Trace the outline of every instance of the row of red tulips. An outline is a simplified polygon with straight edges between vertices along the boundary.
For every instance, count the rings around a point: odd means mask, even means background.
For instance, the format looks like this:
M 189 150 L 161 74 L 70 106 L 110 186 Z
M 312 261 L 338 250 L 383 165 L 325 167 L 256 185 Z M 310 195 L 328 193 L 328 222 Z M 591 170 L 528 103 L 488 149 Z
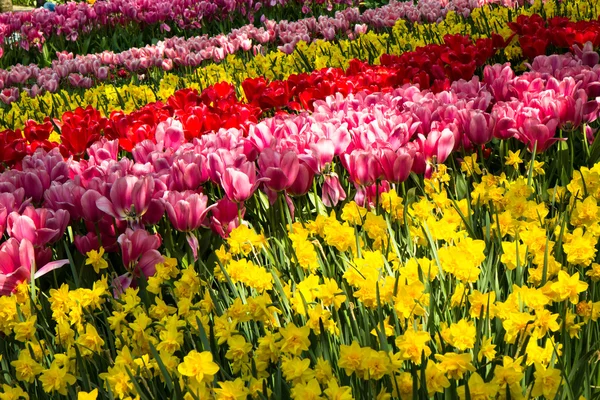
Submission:
M 461 35 L 445 36 L 443 45 L 432 44 L 397 56 L 385 55 L 381 57 L 381 65 L 373 66 L 354 60 L 347 71 L 332 68 L 315 71 L 309 74 L 292 75 L 287 80 L 267 82 L 264 78 L 248 79 L 242 83 L 248 103 L 240 102 L 230 84 L 221 84 L 209 88 L 198 94 L 183 90 L 164 103 L 151 104 L 129 115 L 116 111 L 106 119 L 97 111 L 90 107 L 65 113 L 59 121 L 39 123 L 29 121 L 23 130 L 6 130 L 0 133 L 0 158 L 5 166 L 11 166 L 40 146 L 49 149 L 58 145 L 48 141 L 50 133 L 58 128 L 62 137 L 61 151 L 64 156 L 80 156 L 90 144 L 103 135 L 109 138 L 119 138 L 123 149 L 130 151 L 135 143 L 153 136 L 157 125 L 168 117 L 177 117 L 183 124 L 188 139 L 222 128 L 237 127 L 244 129 L 248 123 L 254 123 L 267 111 L 288 111 L 311 110 L 313 101 L 337 93 L 346 94 L 366 90 L 388 90 L 406 83 L 418 84 L 420 88 L 438 91 L 448 89 L 451 82 L 461 79 L 470 79 L 478 68 L 493 56 L 498 49 L 506 46 L 509 42 L 494 33 L 491 39 L 479 39 L 474 42 Z M 592 49 L 600 45 L 600 23 L 596 20 L 574 22 L 558 17 L 545 20 L 538 15 L 519 17 L 511 27 L 517 35 L 525 56 L 530 59 L 546 52 L 549 45 L 559 48 L 574 48 L 587 66 L 598 63 L 598 54 Z M 584 50 L 580 48 L 587 40 L 592 45 Z
M 158 125 L 173 116 L 182 124 L 186 139 L 190 140 L 203 134 L 225 128 L 240 128 L 246 130 L 249 124 L 256 123 L 264 113 L 274 111 L 281 112 L 311 110 L 313 102 L 338 93 L 345 95 L 362 91 L 388 91 L 407 83 L 415 83 L 424 89 L 431 88 L 435 91 L 448 89 L 452 81 L 471 78 L 477 69 L 495 54 L 497 49 L 507 45 L 500 36 L 494 34 L 493 39 L 480 39 L 473 41 L 463 35 L 445 36 L 443 45 L 432 44 L 397 56 L 382 56 L 381 65 L 375 66 L 354 59 L 346 71 L 336 68 L 329 68 L 315 71 L 309 74 L 292 75 L 287 80 L 267 82 L 264 78 L 248 79 L 241 83 L 248 103 L 240 101 L 231 85 L 224 83 L 210 87 L 199 93 L 192 90 L 180 90 L 164 103 L 160 102 L 150 104 L 133 113 L 113 112 L 108 118 L 102 117 L 99 111 L 90 107 L 65 113 L 60 120 L 55 122 L 61 134 L 61 144 L 53 143 L 48 140 L 55 127 L 49 119 L 40 124 L 30 120 L 23 130 L 6 130 L 0 133 L 0 158 L 6 166 L 15 166 L 26 154 L 31 154 L 39 147 L 50 149 L 58 146 L 64 157 L 80 157 L 91 144 L 103 136 L 113 140 L 118 138 L 122 148 L 128 152 L 138 143 L 146 139 L 154 139 Z

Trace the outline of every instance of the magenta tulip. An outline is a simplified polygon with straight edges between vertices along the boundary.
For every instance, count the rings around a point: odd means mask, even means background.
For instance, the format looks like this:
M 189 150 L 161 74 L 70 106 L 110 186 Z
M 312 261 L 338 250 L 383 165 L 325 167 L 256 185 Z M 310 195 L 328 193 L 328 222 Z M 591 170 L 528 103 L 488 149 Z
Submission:
M 127 221 L 133 225 L 138 224 L 146 212 L 149 211 L 153 199 L 155 184 L 154 179 L 150 176 L 146 176 L 142 178 L 130 175 L 124 177 L 118 178 L 113 184 L 110 190 L 110 201 L 106 196 L 101 197 L 96 200 L 96 206 L 101 210 L 107 214 L 118 220 Z M 157 208 L 154 212 L 161 212 Z
M 32 278 L 31 274 L 33 271 L 33 279 L 36 279 L 51 271 L 68 264 L 68 260 L 59 260 L 46 263 L 38 269 L 36 263 L 36 257 L 34 247 L 30 241 L 26 239 L 19 240 L 14 238 L 10 238 L 0 246 L 0 296 L 7 296 L 14 292 L 17 285 L 23 282 L 29 282 Z
M 294 150 L 287 150 L 282 153 L 277 152 L 271 148 L 266 148 L 261 153 L 258 160 L 259 169 L 262 177 L 267 178 L 264 185 L 271 190 L 277 192 L 287 189 L 295 180 L 299 169 L 299 162 L 297 154 Z
M 186 232 L 192 231 L 201 227 L 204 223 L 207 212 L 211 207 L 207 207 L 208 199 L 206 195 L 189 191 L 183 192 L 170 191 L 165 193 L 162 199 L 169 219 L 175 229 L 179 231 Z
M 121 248 L 123 264 L 130 274 L 136 278 L 140 277 L 142 272 L 147 277 L 153 276 L 156 271 L 156 264 L 163 262 L 164 258 L 157 250 L 161 244 L 161 240 L 158 234 L 153 235 L 143 229 L 132 230 L 128 228 L 125 233 L 119 236 L 118 241 Z
M 322 188 L 322 201 L 325 206 L 330 207 L 336 206 L 338 202 L 346 199 L 346 194 L 339 181 L 338 174 L 333 173 L 324 176 L 324 182 Z
M 387 181 L 395 183 L 404 182 L 410 174 L 412 168 L 415 152 L 411 146 L 410 148 L 399 148 L 396 152 L 388 148 L 380 149 L 378 153 L 378 159 L 384 176 Z

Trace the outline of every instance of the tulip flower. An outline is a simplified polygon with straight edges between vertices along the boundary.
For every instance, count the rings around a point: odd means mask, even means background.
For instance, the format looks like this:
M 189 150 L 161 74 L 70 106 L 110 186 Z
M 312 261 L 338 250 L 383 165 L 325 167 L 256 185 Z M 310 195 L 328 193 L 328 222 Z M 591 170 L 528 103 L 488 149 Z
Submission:
M 69 213 L 64 210 L 53 211 L 46 208 L 36 209 L 32 206 L 27 206 L 20 215 L 18 212 L 13 212 L 8 215 L 7 222 L 7 232 L 10 237 L 20 241 L 27 240 L 37 247 L 42 247 L 55 242 L 61 238 L 65 231 L 69 221 Z
M 241 165 L 241 168 L 234 168 L 232 167 L 226 168 L 220 180 L 223 188 L 228 198 L 238 203 L 242 203 L 251 197 L 260 183 L 267 180 L 269 178 L 263 178 L 257 179 L 254 164 L 247 162 Z
M 282 153 L 277 152 L 271 148 L 266 148 L 260 155 L 258 161 L 259 170 L 262 177 L 267 178 L 264 185 L 271 190 L 277 192 L 287 189 L 296 179 L 299 169 L 299 162 L 297 154 L 292 150 L 287 150 Z
M 230 232 L 237 227 L 241 223 L 240 219 L 244 217 L 245 211 L 245 207 L 241 204 L 239 204 L 227 198 L 223 198 L 215 203 L 215 207 L 212 210 L 211 223 L 210 225 L 212 230 L 224 238 L 228 237 Z
M 415 151 L 411 146 L 409 148 L 400 148 L 396 151 L 386 148 L 379 150 L 378 158 L 381 169 L 383 171 L 383 175 L 388 182 L 399 183 L 405 181 L 410 174 L 414 159 Z
M 338 202 L 346 199 L 346 194 L 339 181 L 339 177 L 336 173 L 332 173 L 324 176 L 324 182 L 322 188 L 322 200 L 323 204 L 327 207 L 331 207 L 336 206 Z
M 464 114 L 464 122 L 465 132 L 470 141 L 476 145 L 483 145 L 487 143 L 492 139 L 495 127 L 495 121 L 494 116 L 479 110 L 470 110 Z
M 69 260 L 59 260 L 46 263 L 42 266 L 36 265 L 35 251 L 32 242 L 27 239 L 19 239 L 11 238 L 0 245 L 0 296 L 8 296 L 16 290 L 17 285 L 23 282 L 28 282 L 32 279 L 36 279 L 51 271 L 59 268 L 69 263 Z
M 349 174 L 352 181 L 360 185 L 370 185 L 380 178 L 381 174 L 381 167 L 373 153 L 369 151 L 363 151 L 355 150 L 348 154 L 344 154 L 341 161 Z
M 207 207 L 208 199 L 206 195 L 188 191 L 183 192 L 169 191 L 164 194 L 162 199 L 169 219 L 175 229 L 179 231 L 186 232 L 192 231 L 199 228 L 203 225 L 207 213 L 211 207 Z
M 132 224 L 138 224 L 146 212 L 155 213 L 160 213 L 160 206 L 155 209 L 151 209 L 152 202 L 161 204 L 157 199 L 153 199 L 155 183 L 151 176 L 147 176 L 140 178 L 130 175 L 116 179 L 110 190 L 110 199 L 104 196 L 101 197 L 96 200 L 96 206 L 101 210 L 107 214 L 118 220 L 127 221 Z M 152 217 L 157 217 L 153 214 Z
M 156 264 L 163 262 L 164 258 L 157 250 L 161 244 L 161 240 L 158 234 L 152 235 L 143 229 L 139 229 L 133 230 L 128 228 L 125 233 L 119 236 L 118 241 L 122 254 L 122 258 L 123 264 L 127 270 L 127 273 L 119 277 L 119 281 L 123 290 L 130 286 L 137 279 L 143 274 L 146 278 L 154 275 L 156 271 Z

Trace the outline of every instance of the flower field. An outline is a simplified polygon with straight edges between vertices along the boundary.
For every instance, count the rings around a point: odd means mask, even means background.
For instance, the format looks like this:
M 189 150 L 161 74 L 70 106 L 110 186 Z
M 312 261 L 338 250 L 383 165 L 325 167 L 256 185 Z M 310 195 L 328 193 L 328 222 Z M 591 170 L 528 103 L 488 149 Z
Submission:
M 11 399 L 336 399 L 461 399 L 600 399 L 600 137 L 600 0 L 505 1 L 425 0 L 415 2 L 331 0 L 205 1 L 98 0 L 60 4 L 54 9 L 0 15 L 0 400 Z

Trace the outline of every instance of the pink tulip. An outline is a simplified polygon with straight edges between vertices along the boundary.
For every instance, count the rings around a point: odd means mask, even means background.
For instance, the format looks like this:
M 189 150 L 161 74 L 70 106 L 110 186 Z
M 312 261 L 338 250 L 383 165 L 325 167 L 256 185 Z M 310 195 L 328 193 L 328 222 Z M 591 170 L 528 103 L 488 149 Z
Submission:
M 7 232 L 10 237 L 19 240 L 27 240 L 37 247 L 41 247 L 56 242 L 61 238 L 65 231 L 69 221 L 69 213 L 64 210 L 53 211 L 46 208 L 36 209 L 30 205 L 23 210 L 22 215 L 16 212 L 9 214 L 7 220 Z
M 233 154 L 229 151 L 225 149 L 217 149 L 216 151 L 209 153 L 207 157 L 208 168 L 208 173 L 212 182 L 216 184 L 219 184 L 225 172 L 225 169 L 233 166 L 235 162 Z
M 186 232 L 192 231 L 198 229 L 203 225 L 207 212 L 212 207 L 207 207 L 208 199 L 206 195 L 188 191 L 184 192 L 168 191 L 163 195 L 163 200 L 167 214 L 174 228 L 179 231 Z
M 560 140 L 566 140 L 566 138 L 555 138 L 555 132 L 559 122 L 555 119 L 550 120 L 544 124 L 535 118 L 527 118 L 523 121 L 522 125 L 518 130 L 518 138 L 525 143 L 530 151 L 543 152 L 556 142 Z
M 243 218 L 245 212 L 245 208 L 243 205 L 236 203 L 225 197 L 215 203 L 215 207 L 212 210 L 211 223 L 210 225 L 212 230 L 224 238 L 228 237 L 230 232 L 238 226 L 241 222 L 239 217 Z
M 424 147 L 424 152 L 427 158 L 431 159 L 435 158 L 437 163 L 444 163 L 453 149 L 455 144 L 455 135 L 450 129 L 446 128 L 441 131 L 437 130 L 431 131 L 425 140 Z
M 265 181 L 265 186 L 271 190 L 278 192 L 286 189 L 295 181 L 299 168 L 299 161 L 296 152 L 292 150 L 287 150 L 282 153 L 277 152 L 271 148 L 266 148 L 261 153 L 258 160 L 259 169 L 262 177 L 269 179 Z
M 170 190 L 182 191 L 183 190 L 196 190 L 209 179 L 209 171 L 207 159 L 204 155 L 196 154 L 193 152 L 186 152 L 181 155 L 175 160 L 170 169 L 170 174 L 167 181 L 167 185 Z
M 10 238 L 0 246 L 0 296 L 8 296 L 13 293 L 17 285 L 23 282 L 29 282 L 32 278 L 31 274 L 33 273 L 33 279 L 36 279 L 51 271 L 68 264 L 68 260 L 59 260 L 46 263 L 38 269 L 36 267 L 36 260 L 35 251 L 32 243 L 26 239 L 19 240 L 14 238 Z
M 114 140 L 110 141 L 103 138 L 90 146 L 87 151 L 91 163 L 98 164 L 102 163 L 103 161 L 114 160 L 116 161 L 118 158 L 119 144 L 119 140 Z
M 404 182 L 410 174 L 412 167 L 415 153 L 414 148 L 411 147 L 407 148 L 399 148 L 396 152 L 388 148 L 380 149 L 378 153 L 378 158 L 381 169 L 386 180 L 390 182 L 397 183 Z
M 182 123 L 172 118 L 168 118 L 166 121 L 159 123 L 156 129 L 155 135 L 155 139 L 157 143 L 160 147 L 169 148 L 173 150 L 177 150 L 185 141 L 185 137 Z
M 324 176 L 324 182 L 322 188 L 322 200 L 323 204 L 327 207 L 332 207 L 336 206 L 338 202 L 346 199 L 346 194 L 339 181 L 338 175 L 336 173 L 332 173 Z
M 142 218 L 150 208 L 153 199 L 155 184 L 154 180 L 150 175 L 140 178 L 130 175 L 124 177 L 118 178 L 113 184 L 110 190 L 110 200 L 104 196 L 97 199 L 96 204 L 98 208 L 107 214 L 118 220 L 125 221 L 136 224 L 140 222 Z
M 509 83 L 515 76 L 510 64 L 509 62 L 504 64 L 496 64 L 492 66 L 488 65 L 484 67 L 484 77 L 483 81 L 487 84 L 496 101 L 508 101 L 514 93 L 512 87 Z
M 504 140 L 508 139 L 514 136 L 515 129 L 516 125 L 516 111 L 509 104 L 500 102 L 496 104 L 492 110 L 492 113 L 496 119 L 496 123 L 494 131 L 494 137 Z
M 375 156 L 371 151 L 359 150 L 355 150 L 348 154 L 344 154 L 342 158 L 342 163 L 347 171 L 352 181 L 359 185 L 370 185 L 380 178 L 381 174 L 381 168 Z
M 492 138 L 495 127 L 495 120 L 494 116 L 479 110 L 469 110 L 463 114 L 464 116 L 464 121 L 465 133 L 471 142 L 476 145 L 483 145 L 489 142 Z
M 310 143 L 310 154 L 300 154 L 298 157 L 303 161 L 311 168 L 314 174 L 318 174 L 322 172 L 326 165 L 332 162 L 335 152 L 335 146 L 332 140 L 325 138 L 321 138 L 315 143 Z
M 255 170 L 254 163 L 245 162 L 241 167 L 243 168 L 234 168 L 232 167 L 226 168 L 221 179 L 221 185 L 229 199 L 238 203 L 242 203 L 251 197 L 260 183 L 266 180 L 265 178 L 257 179 Z
M 152 235 L 143 229 L 132 230 L 128 228 L 125 233 L 119 236 L 118 241 L 121 248 L 123 265 L 134 278 L 139 278 L 142 273 L 147 277 L 153 276 L 156 271 L 156 264 L 163 262 L 164 258 L 157 250 L 161 244 L 161 240 L 158 234 Z

